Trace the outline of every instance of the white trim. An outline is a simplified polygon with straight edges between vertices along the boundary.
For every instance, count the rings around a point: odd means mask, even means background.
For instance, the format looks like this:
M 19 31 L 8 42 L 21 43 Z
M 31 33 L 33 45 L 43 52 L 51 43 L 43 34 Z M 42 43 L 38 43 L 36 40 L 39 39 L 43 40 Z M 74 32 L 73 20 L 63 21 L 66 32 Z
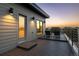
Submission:
M 21 41 L 19 42 L 17 43 L 19 44 L 24 43 L 26 41 Z
M 70 45 L 73 49 L 76 54 L 77 56 L 78 54 L 78 48 L 73 42 L 73 46 L 72 47 L 72 42 L 66 34 L 64 32 L 64 35 L 68 41 Z

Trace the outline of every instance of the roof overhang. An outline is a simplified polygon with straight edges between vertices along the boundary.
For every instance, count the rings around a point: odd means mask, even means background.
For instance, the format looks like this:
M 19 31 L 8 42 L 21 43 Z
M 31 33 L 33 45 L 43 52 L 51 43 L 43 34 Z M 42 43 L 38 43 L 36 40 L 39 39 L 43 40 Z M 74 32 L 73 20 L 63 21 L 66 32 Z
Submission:
M 33 11 L 34 12 L 35 12 L 45 18 L 49 18 L 49 15 L 45 12 L 38 6 L 34 3 L 18 3 L 19 5 L 24 6 L 24 7 L 29 9 Z

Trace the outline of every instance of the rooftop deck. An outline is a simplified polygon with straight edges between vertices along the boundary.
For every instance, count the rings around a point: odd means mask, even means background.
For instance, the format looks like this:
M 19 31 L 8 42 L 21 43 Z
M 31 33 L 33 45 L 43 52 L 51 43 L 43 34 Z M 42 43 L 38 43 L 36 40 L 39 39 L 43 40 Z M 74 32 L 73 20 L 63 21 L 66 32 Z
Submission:
M 36 42 L 38 45 L 32 49 L 28 51 L 18 48 L 16 48 L 12 50 L 2 54 L 0 55 L 4 56 L 74 56 L 74 53 L 72 49 L 68 43 L 69 42 L 56 41 L 46 40 L 42 39 L 38 39 L 30 42 Z M 66 38 L 62 35 L 61 34 L 60 39 L 64 40 L 62 39 L 64 39 Z

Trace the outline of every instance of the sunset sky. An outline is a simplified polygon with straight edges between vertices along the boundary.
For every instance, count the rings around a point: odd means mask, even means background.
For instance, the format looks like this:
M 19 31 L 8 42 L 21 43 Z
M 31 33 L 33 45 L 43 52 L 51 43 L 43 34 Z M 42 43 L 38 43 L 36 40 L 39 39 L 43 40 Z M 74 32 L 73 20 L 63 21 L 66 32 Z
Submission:
M 66 4 L 62 3 L 64 4 L 54 3 L 38 3 L 37 5 L 43 9 L 48 15 L 49 13 L 50 18 L 46 19 L 46 27 L 53 27 L 51 26 L 56 27 L 72 26 L 79 26 L 79 4 L 75 4 L 71 3 L 73 4 L 64 3 Z

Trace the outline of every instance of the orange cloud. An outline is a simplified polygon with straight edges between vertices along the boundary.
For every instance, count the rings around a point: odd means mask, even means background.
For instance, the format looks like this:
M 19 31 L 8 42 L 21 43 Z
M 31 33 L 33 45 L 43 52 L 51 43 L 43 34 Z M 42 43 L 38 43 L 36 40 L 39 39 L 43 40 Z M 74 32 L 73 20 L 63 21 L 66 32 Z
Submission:
M 65 20 L 58 18 L 52 19 L 54 18 L 49 18 L 51 19 L 47 19 L 46 22 L 46 27 L 60 27 L 73 26 L 79 26 L 79 21 L 77 20 L 72 20 L 74 21 L 70 20 Z

